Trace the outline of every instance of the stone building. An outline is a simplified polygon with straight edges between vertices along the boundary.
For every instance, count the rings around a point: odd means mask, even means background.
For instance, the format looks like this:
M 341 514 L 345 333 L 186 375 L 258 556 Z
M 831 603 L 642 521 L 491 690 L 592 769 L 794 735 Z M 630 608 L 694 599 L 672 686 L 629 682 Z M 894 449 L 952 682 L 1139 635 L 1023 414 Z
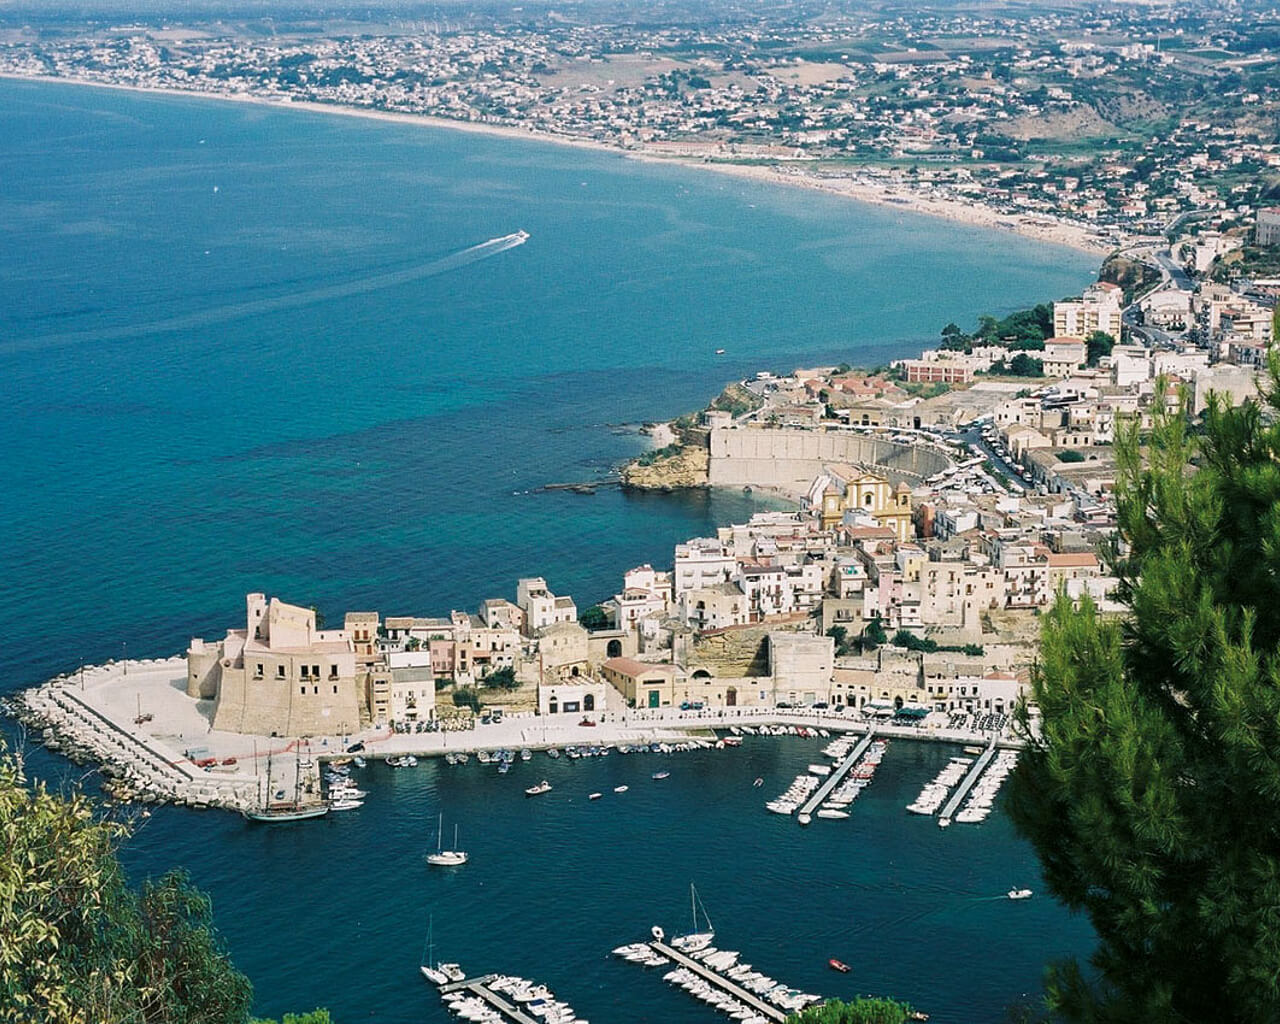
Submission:
M 365 687 L 356 682 L 356 653 L 350 634 L 343 630 L 318 630 L 314 610 L 293 606 L 256 592 L 246 596 L 246 628 L 229 630 L 223 640 L 213 643 L 194 638 L 188 652 L 188 693 L 195 697 L 216 700 L 213 728 L 225 731 L 275 736 L 339 735 L 357 730 L 368 715 Z

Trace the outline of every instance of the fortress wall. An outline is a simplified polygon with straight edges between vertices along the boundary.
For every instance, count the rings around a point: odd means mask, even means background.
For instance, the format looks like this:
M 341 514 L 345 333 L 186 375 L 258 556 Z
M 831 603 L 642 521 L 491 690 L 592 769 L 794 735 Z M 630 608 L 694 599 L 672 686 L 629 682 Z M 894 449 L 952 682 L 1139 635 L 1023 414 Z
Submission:
M 793 428 L 715 428 L 710 435 L 710 483 L 714 486 L 765 486 L 802 493 L 822 471 L 824 465 L 835 463 L 877 466 L 895 483 L 904 479 L 913 484 L 949 467 L 952 462 L 939 452 L 915 446 L 899 444 L 849 431 L 827 431 Z

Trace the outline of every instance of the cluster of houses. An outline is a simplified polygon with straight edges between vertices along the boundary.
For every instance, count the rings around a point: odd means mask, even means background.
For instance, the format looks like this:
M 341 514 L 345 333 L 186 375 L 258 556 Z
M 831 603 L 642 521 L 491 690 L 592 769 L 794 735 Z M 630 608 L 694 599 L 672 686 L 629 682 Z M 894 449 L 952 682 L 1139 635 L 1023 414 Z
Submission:
M 515 600 L 486 599 L 475 614 L 456 610 L 446 618 L 382 616 L 375 612 L 348 612 L 341 629 L 320 629 L 314 611 L 254 593 L 247 596 L 245 625 L 216 642 L 194 639 L 187 655 L 189 696 L 215 701 L 214 728 L 262 735 L 342 735 L 372 724 L 412 728 L 457 714 L 450 694 L 462 687 L 478 687 L 490 704 L 503 704 L 509 691 L 487 686 L 496 673 L 535 697 L 540 714 L 626 712 L 630 709 L 826 705 L 841 712 L 876 714 L 933 710 L 998 715 L 1010 712 L 1023 686 L 1030 657 L 1025 644 L 1004 641 L 988 617 L 1043 607 L 1061 588 L 1105 601 L 1110 585 L 1070 502 L 1038 495 L 1018 497 L 909 484 L 866 469 L 831 464 L 814 483 L 811 499 L 801 511 L 759 513 L 747 522 L 677 545 L 670 571 L 641 566 L 624 573 L 621 589 L 581 622 L 573 599 L 553 593 L 541 577 L 518 580 Z M 892 643 L 901 630 L 928 641 L 924 650 Z

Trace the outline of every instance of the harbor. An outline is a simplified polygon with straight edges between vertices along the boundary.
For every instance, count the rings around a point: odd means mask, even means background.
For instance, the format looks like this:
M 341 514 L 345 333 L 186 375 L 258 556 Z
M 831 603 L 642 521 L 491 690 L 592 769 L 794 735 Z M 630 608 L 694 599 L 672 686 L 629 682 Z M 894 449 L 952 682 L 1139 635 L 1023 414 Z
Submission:
M 549 989 L 517 976 L 492 974 L 471 978 L 460 977 L 462 973 L 456 964 L 446 964 L 436 968 L 428 966 L 421 967 L 421 973 L 438 987 L 443 1003 L 455 1015 L 478 1024 L 590 1024 L 585 1018 L 578 1017 L 569 1005 L 555 999 Z
M 112 800 L 147 804 L 166 803 L 250 813 L 269 804 L 291 803 L 314 810 L 321 799 L 320 772 L 323 764 L 358 752 L 372 760 L 407 765 L 405 758 L 440 758 L 459 765 L 473 757 L 507 769 L 512 751 L 565 752 L 566 760 L 600 755 L 605 751 L 678 753 L 702 747 L 729 751 L 746 737 L 790 734 L 813 738 L 846 737 L 857 745 L 816 788 L 798 795 L 808 814 L 833 792 L 878 735 L 951 743 L 990 742 L 991 735 L 956 729 L 929 730 L 845 718 L 817 709 L 755 707 L 724 709 L 623 709 L 593 715 L 516 713 L 460 731 L 403 732 L 367 727 L 353 733 L 305 737 L 257 736 L 214 730 L 208 702 L 191 699 L 182 690 L 187 667 L 181 657 L 113 662 L 65 674 L 6 698 L 5 710 L 26 727 L 28 738 L 79 763 L 98 765 L 105 795 Z
M 957 809 L 995 756 L 997 747 L 994 739 L 974 763 L 957 788 L 943 806 L 938 819 L 939 826 L 945 828 L 949 826 Z
M 831 772 L 807 801 L 800 808 L 796 819 L 804 826 L 810 822 L 812 813 L 844 779 L 866 752 L 876 737 L 874 730 L 869 730 L 849 753 Z

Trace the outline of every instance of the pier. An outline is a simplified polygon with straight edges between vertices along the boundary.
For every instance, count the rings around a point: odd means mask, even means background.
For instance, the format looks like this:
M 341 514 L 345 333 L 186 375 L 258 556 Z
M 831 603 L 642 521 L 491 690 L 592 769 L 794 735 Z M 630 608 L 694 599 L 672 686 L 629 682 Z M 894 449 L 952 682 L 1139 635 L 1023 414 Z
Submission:
M 813 794 L 798 810 L 798 820 L 803 824 L 807 824 L 813 810 L 821 804 L 835 787 L 840 783 L 863 755 L 875 739 L 875 730 L 871 729 L 867 733 L 822 783 Z
M 480 998 L 499 1012 L 508 1020 L 520 1024 L 542 1024 L 539 1020 L 527 1014 L 495 993 L 486 984 L 496 979 L 497 975 L 489 974 L 475 978 L 449 983 L 439 987 L 440 994 L 445 995 L 458 991 L 466 990 Z
M 952 817 L 964 799 L 995 756 L 996 750 L 996 740 L 992 739 L 987 748 L 975 762 L 973 766 L 952 795 L 944 805 L 939 815 L 939 827 L 948 827 L 951 823 Z
M 695 974 L 703 980 L 734 998 L 760 1015 L 779 1024 L 786 1021 L 789 1014 L 766 1002 L 729 979 L 661 941 L 655 939 L 647 943 L 653 950 Z

